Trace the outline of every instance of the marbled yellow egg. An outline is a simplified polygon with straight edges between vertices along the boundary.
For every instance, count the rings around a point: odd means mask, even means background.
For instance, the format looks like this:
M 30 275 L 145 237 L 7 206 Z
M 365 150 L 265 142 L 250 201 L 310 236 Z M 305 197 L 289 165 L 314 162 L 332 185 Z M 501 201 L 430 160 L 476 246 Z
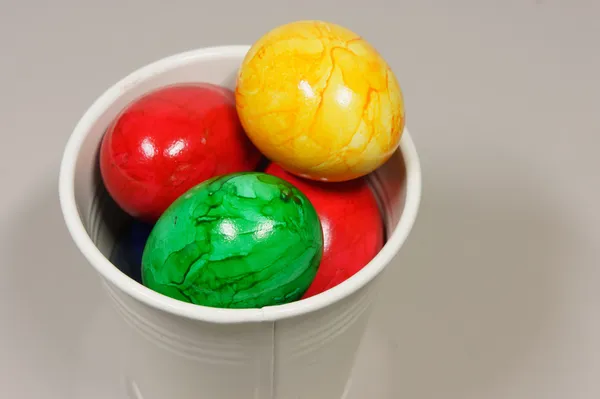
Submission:
M 236 105 L 241 122 L 251 140 L 263 154 L 293 174 L 316 180 L 343 181 L 366 175 L 380 166 L 389 158 L 398 146 L 405 124 L 403 97 L 396 77 L 383 57 L 365 40 L 348 29 L 335 24 L 319 21 L 299 21 L 277 27 L 263 36 L 250 48 L 239 70 L 236 92 Z

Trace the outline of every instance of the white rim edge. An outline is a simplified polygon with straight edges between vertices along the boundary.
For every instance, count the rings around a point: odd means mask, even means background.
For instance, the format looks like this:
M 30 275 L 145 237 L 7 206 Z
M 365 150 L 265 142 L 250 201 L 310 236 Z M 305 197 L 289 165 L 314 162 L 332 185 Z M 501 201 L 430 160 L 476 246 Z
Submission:
M 174 65 L 183 63 L 190 58 L 199 59 L 216 55 L 225 57 L 244 55 L 251 46 L 245 45 L 231 45 L 233 46 L 212 47 L 188 51 L 166 57 L 142 67 L 127 76 L 112 86 L 99 96 L 79 120 L 66 144 L 61 162 L 59 176 L 59 198 L 63 215 L 68 231 L 79 250 L 100 275 L 125 293 L 148 306 L 186 318 L 221 324 L 232 324 L 281 320 L 319 310 L 350 295 L 365 285 L 379 274 L 392 260 L 407 238 L 415 222 L 419 210 L 421 194 L 421 170 L 417 151 L 406 127 L 399 147 L 402 153 L 406 169 L 407 188 L 404 208 L 398 224 L 379 253 L 360 271 L 344 282 L 318 295 L 292 303 L 259 309 L 223 309 L 206 307 L 179 301 L 157 293 L 131 279 L 113 265 L 98 249 L 87 232 L 80 217 L 75 200 L 74 184 L 75 170 L 78 154 L 87 132 L 97 118 L 118 96 L 122 88 L 159 72 Z

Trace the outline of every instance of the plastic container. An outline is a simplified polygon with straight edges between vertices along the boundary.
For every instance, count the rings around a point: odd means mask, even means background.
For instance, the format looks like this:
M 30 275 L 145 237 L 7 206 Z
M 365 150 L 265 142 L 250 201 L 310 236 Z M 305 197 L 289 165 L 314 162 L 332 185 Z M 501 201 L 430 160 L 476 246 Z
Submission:
M 420 202 L 421 178 L 418 156 L 408 131 L 404 131 L 399 148 L 390 160 L 369 177 L 380 202 L 387 230 L 387 241 L 381 252 L 356 275 L 332 289 L 311 298 L 284 305 L 259 309 L 216 309 L 181 302 L 156 293 L 131 279 L 107 259 L 115 243 L 115 233 L 126 218 L 108 196 L 101 182 L 97 158 L 103 133 L 109 124 L 128 103 L 147 92 L 162 86 L 181 82 L 204 81 L 234 88 L 237 69 L 250 46 L 225 46 L 200 49 L 171 56 L 141 68 L 117 83 L 98 98 L 78 122 L 67 144 L 60 169 L 59 192 L 64 219 L 74 241 L 89 263 L 97 271 L 109 297 L 124 321 L 130 325 L 126 348 L 114 363 L 119 365 L 125 391 L 133 399 L 274 399 L 335 399 L 345 397 L 350 375 L 382 273 L 400 250 L 414 223 Z

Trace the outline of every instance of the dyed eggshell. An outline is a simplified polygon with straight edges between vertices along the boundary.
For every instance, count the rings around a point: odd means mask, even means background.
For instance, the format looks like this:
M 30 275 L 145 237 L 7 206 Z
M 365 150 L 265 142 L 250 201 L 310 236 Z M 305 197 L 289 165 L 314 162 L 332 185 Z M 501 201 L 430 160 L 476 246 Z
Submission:
M 286 303 L 299 299 L 306 291 L 316 275 L 323 251 L 323 239 L 321 227 L 316 211 L 306 196 L 289 183 L 277 177 L 258 172 L 246 172 L 217 177 L 194 187 L 173 203 L 158 220 L 147 241 L 142 260 L 142 279 L 146 286 L 162 294 L 183 301 L 206 306 L 224 308 L 255 308 Z
M 110 257 L 111 262 L 120 270 L 136 281 L 141 283 L 141 264 L 143 251 L 147 240 L 153 225 L 134 220 L 126 226 L 116 239 L 116 243 Z
M 317 211 L 322 226 L 324 239 L 324 251 L 317 275 L 315 279 L 303 297 L 306 298 L 325 291 L 341 283 L 356 273 L 374 258 L 384 245 L 384 227 L 376 199 L 365 179 L 361 178 L 341 183 L 329 183 L 317 182 L 299 178 L 286 172 L 279 166 L 273 163 L 267 167 L 265 172 L 281 178 L 291 183 L 307 196 Z
M 242 124 L 251 140 L 265 156 L 291 173 L 314 180 L 345 181 L 368 174 L 389 159 L 398 146 L 404 129 L 405 117 L 402 93 L 396 77 L 384 59 L 368 42 L 352 31 L 335 24 L 318 21 L 299 21 L 277 27 L 260 38 L 249 50 L 240 68 L 236 90 L 236 105 Z
M 248 139 L 243 130 L 236 112 L 233 91 L 222 87 L 204 83 L 168 86 L 152 92 L 136 100 L 125 109 L 108 129 L 102 141 L 100 157 L 100 168 L 104 183 L 111 196 L 123 210 L 135 217 L 153 223 L 174 200 L 190 188 L 203 181 L 218 175 L 254 169 L 261 159 L 261 155 Z

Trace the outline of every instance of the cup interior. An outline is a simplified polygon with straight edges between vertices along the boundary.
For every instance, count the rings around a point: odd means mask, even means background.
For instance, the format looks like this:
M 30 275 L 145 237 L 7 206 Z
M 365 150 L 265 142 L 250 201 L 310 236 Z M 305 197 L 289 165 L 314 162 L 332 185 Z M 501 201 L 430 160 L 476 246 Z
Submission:
M 367 283 L 378 274 L 398 251 L 411 228 L 416 216 L 420 195 L 420 171 L 416 152 L 409 135 L 405 129 L 400 147 L 388 162 L 367 177 L 379 202 L 381 213 L 386 229 L 386 244 L 377 256 L 357 274 L 343 283 L 319 295 L 293 303 L 257 310 L 248 309 L 220 310 L 182 303 L 153 292 L 130 278 L 132 271 L 110 263 L 111 254 L 121 230 L 132 219 L 120 209 L 108 194 L 102 182 L 98 162 L 100 143 L 108 126 L 130 102 L 150 91 L 173 84 L 195 82 L 208 82 L 234 89 L 238 68 L 249 46 L 228 46 L 193 51 L 166 58 L 138 70 L 113 86 L 98 99 L 80 120 L 66 148 L 61 167 L 60 184 L 61 203 L 67 225 L 76 243 L 98 272 L 112 283 L 148 304 L 172 311 L 176 309 L 194 318 L 194 308 L 207 312 L 221 312 L 225 321 L 239 316 L 241 321 L 254 318 L 265 319 L 304 313 L 327 305 L 349 295 Z

